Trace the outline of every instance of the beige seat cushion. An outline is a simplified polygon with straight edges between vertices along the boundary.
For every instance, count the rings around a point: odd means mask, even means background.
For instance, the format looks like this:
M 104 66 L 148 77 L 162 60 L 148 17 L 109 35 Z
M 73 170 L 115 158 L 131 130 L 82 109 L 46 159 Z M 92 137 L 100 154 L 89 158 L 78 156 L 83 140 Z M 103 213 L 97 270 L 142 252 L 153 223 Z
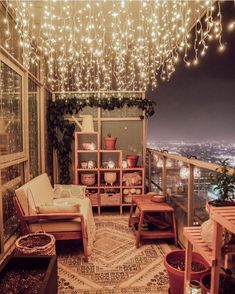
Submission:
M 46 173 L 43 174 L 33 179 L 19 188 L 15 191 L 16 195 L 25 214 L 26 215 L 35 214 L 36 212 L 36 206 L 40 206 L 42 204 L 49 204 L 53 202 L 53 198 L 54 194 L 52 186 Z
M 71 205 L 41 205 L 36 207 L 37 213 L 41 214 L 60 213 L 79 213 L 80 211 L 80 205 L 78 204 L 75 204 Z
M 80 218 L 74 218 L 76 219 L 70 220 L 57 221 L 43 222 L 30 224 L 30 228 L 31 232 L 35 232 L 44 231 L 51 233 L 49 232 L 60 232 L 77 231 L 81 231 L 81 223 Z

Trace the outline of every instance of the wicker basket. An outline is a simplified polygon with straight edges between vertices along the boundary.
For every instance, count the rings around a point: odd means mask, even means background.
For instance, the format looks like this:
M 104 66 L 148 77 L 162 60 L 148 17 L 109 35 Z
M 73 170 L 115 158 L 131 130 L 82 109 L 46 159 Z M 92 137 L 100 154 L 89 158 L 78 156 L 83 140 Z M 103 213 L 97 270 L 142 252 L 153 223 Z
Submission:
M 98 194 L 96 193 L 91 193 L 93 194 L 89 194 L 88 196 L 90 200 L 92 205 L 94 206 L 98 205 Z
M 56 255 L 55 244 L 55 239 L 53 235 L 45 233 L 33 233 L 21 237 L 15 242 L 16 250 L 17 254 L 30 255 L 41 255 L 39 256 L 46 255 Z
M 120 194 L 118 193 L 119 194 L 114 194 L 102 193 L 101 196 L 101 205 L 120 205 Z

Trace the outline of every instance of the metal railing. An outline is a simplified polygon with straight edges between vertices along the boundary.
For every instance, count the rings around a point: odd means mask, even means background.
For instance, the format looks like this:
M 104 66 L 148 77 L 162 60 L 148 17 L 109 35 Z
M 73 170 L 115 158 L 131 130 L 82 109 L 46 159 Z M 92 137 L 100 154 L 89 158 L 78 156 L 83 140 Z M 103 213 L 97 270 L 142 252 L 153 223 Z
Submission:
M 199 160 L 192 156 L 188 157 L 185 157 L 170 153 L 166 150 L 147 149 L 146 168 L 146 183 L 149 191 L 162 191 L 164 195 L 167 195 L 167 201 L 169 201 L 175 209 L 176 216 L 178 223 L 178 228 L 179 240 L 184 246 L 183 227 L 186 226 L 199 225 L 208 218 L 208 214 L 205 208 L 206 201 L 214 197 L 216 197 L 215 192 L 212 188 L 209 173 L 215 173 L 220 167 L 219 165 Z M 231 167 L 231 173 L 233 170 Z

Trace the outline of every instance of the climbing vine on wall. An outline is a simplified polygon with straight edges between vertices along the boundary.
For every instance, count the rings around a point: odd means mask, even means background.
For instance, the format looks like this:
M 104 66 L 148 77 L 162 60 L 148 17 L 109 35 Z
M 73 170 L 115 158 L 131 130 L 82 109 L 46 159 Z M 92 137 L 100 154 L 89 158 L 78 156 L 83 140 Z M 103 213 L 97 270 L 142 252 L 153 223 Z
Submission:
M 72 142 L 74 138 L 73 133 L 74 135 L 75 125 L 69 122 L 70 121 L 63 116 L 67 115 L 73 115 L 77 114 L 82 111 L 84 107 L 99 107 L 105 110 L 113 110 L 116 108 L 121 108 L 125 106 L 130 107 L 136 107 L 144 111 L 146 117 L 152 116 L 154 113 L 154 108 L 155 102 L 151 100 L 147 99 L 136 98 L 126 97 L 114 97 L 97 99 L 95 96 L 91 96 L 85 99 L 78 99 L 77 97 L 66 99 L 59 99 L 55 101 L 50 101 L 48 108 L 48 131 L 49 141 L 57 152 L 58 157 L 59 173 L 59 179 L 60 183 L 65 184 L 71 183 L 70 168 L 71 161 L 70 154 L 72 151 Z M 145 117 L 141 116 L 142 120 Z

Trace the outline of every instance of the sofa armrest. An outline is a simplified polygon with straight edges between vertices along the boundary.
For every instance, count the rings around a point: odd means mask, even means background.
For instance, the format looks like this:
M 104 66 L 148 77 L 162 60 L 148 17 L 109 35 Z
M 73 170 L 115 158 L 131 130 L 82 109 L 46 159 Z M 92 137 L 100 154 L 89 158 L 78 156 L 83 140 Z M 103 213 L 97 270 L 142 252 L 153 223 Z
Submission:
M 84 219 L 84 218 L 83 214 L 79 213 L 52 213 L 50 214 L 36 214 L 28 216 L 24 216 L 25 221 L 31 221 L 48 220 L 52 220 L 69 219 L 80 218 L 83 223 Z

